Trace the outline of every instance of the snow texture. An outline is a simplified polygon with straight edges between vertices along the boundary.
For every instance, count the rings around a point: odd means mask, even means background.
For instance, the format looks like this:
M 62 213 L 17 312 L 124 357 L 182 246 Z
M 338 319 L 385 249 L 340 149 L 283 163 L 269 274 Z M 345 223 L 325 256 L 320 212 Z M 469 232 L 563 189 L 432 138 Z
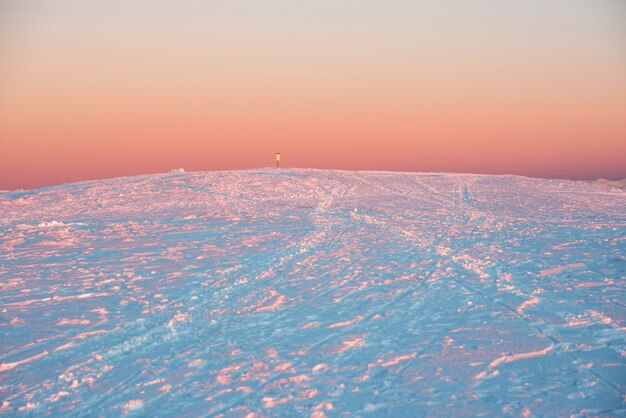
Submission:
M 260 169 L 228 172 L 162 174 L 68 184 L 34 190 L 0 193 L 0 414 L 72 416 L 341 416 L 348 413 L 358 416 L 617 416 L 626 414 L 626 192 L 592 183 L 504 176 L 334 171 L 294 169 Z

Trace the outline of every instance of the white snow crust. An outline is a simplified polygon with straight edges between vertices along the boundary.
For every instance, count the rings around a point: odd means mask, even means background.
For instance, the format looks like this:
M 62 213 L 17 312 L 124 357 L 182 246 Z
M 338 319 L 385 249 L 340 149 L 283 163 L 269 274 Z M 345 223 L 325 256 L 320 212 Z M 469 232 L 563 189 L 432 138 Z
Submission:
M 76 183 L 18 192 L 0 192 L 0 416 L 233 416 L 480 416 L 617 416 L 626 414 L 626 192 L 594 183 L 502 176 L 283 169 L 260 169 L 225 172 L 161 174 Z

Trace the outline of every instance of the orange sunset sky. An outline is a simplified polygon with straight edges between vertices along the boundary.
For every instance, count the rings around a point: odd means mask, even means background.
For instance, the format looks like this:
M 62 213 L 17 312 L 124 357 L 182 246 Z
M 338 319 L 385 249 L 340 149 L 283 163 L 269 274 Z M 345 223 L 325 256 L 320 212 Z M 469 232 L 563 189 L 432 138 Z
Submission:
M 405 1 L 337 0 L 295 1 L 291 0 L 199 1 L 112 0 L 106 1 L 0 1 L 0 189 L 31 188 L 72 181 L 165 171 L 180 166 L 189 171 L 253 168 L 273 165 L 274 153 L 280 150 L 286 167 L 502 173 L 565 178 L 626 178 L 626 2 L 589 0 Z

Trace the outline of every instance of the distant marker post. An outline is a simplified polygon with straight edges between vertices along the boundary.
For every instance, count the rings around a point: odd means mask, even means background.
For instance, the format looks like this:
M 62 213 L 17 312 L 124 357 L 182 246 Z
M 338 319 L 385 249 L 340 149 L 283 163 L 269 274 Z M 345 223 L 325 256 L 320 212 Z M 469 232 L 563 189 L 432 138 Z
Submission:
M 278 170 L 280 163 L 280 153 L 277 152 L 275 157 L 276 161 L 276 167 Z

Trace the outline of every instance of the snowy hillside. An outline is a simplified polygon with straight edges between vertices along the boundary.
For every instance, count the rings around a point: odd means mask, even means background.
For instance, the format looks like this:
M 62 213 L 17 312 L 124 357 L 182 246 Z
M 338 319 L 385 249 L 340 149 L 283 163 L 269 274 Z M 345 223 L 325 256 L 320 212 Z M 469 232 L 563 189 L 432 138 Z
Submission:
M 147 416 L 342 416 L 349 413 L 359 416 L 554 416 L 625 415 L 626 407 L 626 191 L 590 183 L 503 176 L 332 171 L 293 169 L 263 169 L 230 172 L 162 174 L 77 183 L 26 191 L 0 192 L 0 415 Z

